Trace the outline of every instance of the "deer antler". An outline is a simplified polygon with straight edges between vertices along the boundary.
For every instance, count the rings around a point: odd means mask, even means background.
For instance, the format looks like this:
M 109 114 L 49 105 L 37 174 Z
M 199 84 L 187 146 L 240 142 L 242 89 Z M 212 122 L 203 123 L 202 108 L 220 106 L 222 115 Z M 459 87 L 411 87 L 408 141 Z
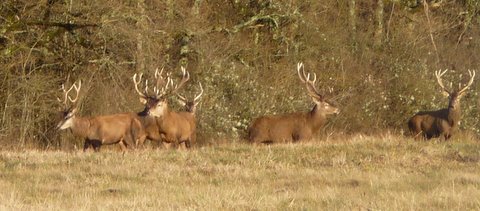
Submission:
M 297 63 L 297 72 L 300 79 L 303 83 L 306 83 L 306 76 L 305 74 L 304 67 L 303 63 Z M 300 71 L 300 70 L 302 69 L 302 75 Z
M 64 99 L 62 100 L 59 98 L 57 98 L 57 100 L 65 105 L 67 105 L 67 100 L 68 100 L 73 103 L 75 103 L 78 99 L 79 94 L 81 87 L 81 81 L 79 81 L 77 86 L 75 82 L 67 91 L 65 88 L 65 84 L 62 84 L 61 87 L 64 97 Z M 74 99 L 72 99 L 69 95 L 69 94 L 74 88 L 76 92 L 76 95 Z
M 159 74 L 158 69 L 159 68 L 157 68 L 154 75 L 155 79 L 157 80 L 154 88 L 154 92 L 157 98 L 162 96 L 166 94 L 168 87 L 171 82 L 170 74 L 168 72 L 166 79 L 162 76 L 163 71 L 164 69 L 162 68 Z
M 310 73 L 305 74 L 303 63 L 297 63 L 297 72 L 300 79 L 306 85 L 308 93 L 311 97 L 316 99 L 320 101 L 323 101 L 324 99 L 323 95 L 321 95 L 315 87 L 315 84 L 317 77 L 315 73 L 313 73 L 313 79 L 310 79 Z
M 475 70 L 471 71 L 472 70 L 468 70 L 470 78 L 469 82 L 467 84 L 464 88 L 459 89 L 458 94 L 459 92 L 459 95 L 465 94 L 464 93 L 473 83 L 473 82 L 475 75 Z M 459 87 L 461 86 L 459 83 Z
M 437 82 L 443 90 L 444 91 L 450 95 L 451 93 L 451 91 L 450 91 L 445 87 L 441 78 L 448 70 L 447 68 L 446 70 L 442 72 L 442 70 L 435 71 L 435 75 L 437 80 Z
M 156 84 L 156 91 L 157 95 L 160 90 L 162 90 L 162 91 L 166 89 L 168 85 L 170 78 L 170 74 L 167 74 L 167 78 L 165 81 L 165 79 L 162 75 L 164 69 L 162 68 L 159 74 L 158 69 L 159 68 L 157 68 L 154 75 L 155 79 L 157 79 Z
M 171 86 L 173 87 L 173 91 L 172 89 L 171 93 L 176 93 L 180 88 L 184 86 L 186 82 L 190 79 L 190 76 L 188 71 L 186 71 L 185 67 L 181 67 L 182 73 L 182 78 L 180 82 L 178 82 L 180 83 L 174 86 L 173 79 L 171 82 Z M 167 84 L 168 86 L 168 83 Z
M 200 81 L 199 83 L 200 89 L 200 93 L 196 95 L 195 96 L 192 103 L 194 103 L 195 107 L 198 104 L 200 99 L 203 94 L 204 91 L 202 85 Z M 188 103 L 189 100 L 185 97 L 180 94 L 176 93 L 178 94 L 176 94 L 180 101 L 185 104 Z
M 81 84 L 82 84 L 81 81 L 81 79 L 78 83 L 78 86 L 74 83 L 72 87 L 75 89 L 76 93 L 76 95 L 74 99 L 70 98 L 70 96 L 68 97 L 71 102 L 74 103 L 78 100 L 79 92 L 80 94 Z
M 158 68 L 155 71 L 154 76 L 156 80 L 156 83 L 154 87 L 153 86 L 153 91 L 157 98 L 165 94 L 169 84 L 171 80 L 169 74 L 167 74 L 167 79 L 165 79 L 162 75 L 163 71 L 163 67 L 159 73 Z M 142 72 L 137 79 L 137 74 L 134 74 L 133 79 L 135 87 L 136 92 L 142 97 L 145 98 L 149 95 L 148 92 L 149 87 L 148 83 L 148 79 L 145 80 L 145 85 L 144 92 L 141 92 L 139 87 L 138 87 L 140 83 L 141 85 L 143 74 Z
M 180 101 L 183 101 L 181 102 L 185 104 L 188 100 L 183 96 L 177 93 L 178 94 L 176 94 Z
M 202 96 L 203 92 L 204 91 L 201 83 L 199 82 L 200 89 L 200 93 L 199 94 L 195 96 L 194 101 L 195 105 L 198 104 L 199 101 L 201 96 Z
M 147 83 L 148 85 L 148 81 L 146 81 L 145 92 L 143 93 L 139 90 L 138 86 L 141 82 L 143 74 L 142 72 L 139 76 L 138 81 L 137 80 L 137 74 L 134 74 L 133 79 L 135 87 L 135 89 L 140 96 L 144 98 L 148 97 L 146 96 L 147 94 L 148 88 Z

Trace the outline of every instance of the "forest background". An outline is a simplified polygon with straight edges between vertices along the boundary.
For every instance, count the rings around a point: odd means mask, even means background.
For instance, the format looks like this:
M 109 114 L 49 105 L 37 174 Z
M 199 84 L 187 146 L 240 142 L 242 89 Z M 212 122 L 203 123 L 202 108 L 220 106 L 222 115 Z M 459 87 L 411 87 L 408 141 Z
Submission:
M 331 118 L 319 135 L 326 136 L 359 133 L 368 134 L 389 131 L 402 135 L 407 131 L 406 122 L 415 112 L 446 107 L 448 100 L 442 96 L 434 77 L 434 70 L 451 69 L 444 79 L 455 85 L 468 79 L 467 70 L 480 68 L 480 0 L 399 0 L 283 0 L 279 1 L 267 0 L 99 0 L 95 1 L 81 0 L 8 0 L 0 2 L 0 144 L 1 148 L 41 148 L 72 149 L 79 146 L 82 140 L 75 139 L 70 133 L 62 133 L 55 129 L 61 107 L 56 98 L 61 95 L 61 83 L 71 84 L 80 78 L 84 83 L 78 106 L 80 115 L 86 116 L 140 111 L 144 108 L 139 101 L 131 77 L 136 73 L 142 73 L 152 78 L 155 68 L 162 68 L 180 77 L 180 66 L 186 66 L 192 77 L 181 93 L 189 97 L 198 92 L 198 82 L 202 83 L 205 91 L 198 110 L 198 141 L 205 144 L 242 140 L 252 119 L 261 115 L 310 110 L 313 105 L 296 74 L 296 62 L 304 62 L 306 71 L 317 73 L 319 89 L 341 109 L 341 113 Z M 476 81 L 462 101 L 463 118 L 459 129 L 474 134 L 480 134 L 478 83 Z M 181 109 L 172 97 L 170 105 L 175 109 Z

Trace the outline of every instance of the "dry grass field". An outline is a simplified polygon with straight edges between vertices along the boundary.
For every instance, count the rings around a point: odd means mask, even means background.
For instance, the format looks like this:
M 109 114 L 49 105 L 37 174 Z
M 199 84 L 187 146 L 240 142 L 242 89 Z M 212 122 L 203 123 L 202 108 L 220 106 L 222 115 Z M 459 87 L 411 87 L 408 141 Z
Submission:
M 293 145 L 253 146 L 239 143 L 204 147 L 189 151 L 179 150 L 148 149 L 129 152 L 124 155 L 116 150 L 104 150 L 99 153 L 88 152 L 40 151 L 0 151 L 0 210 L 217 210 L 353 210 L 480 210 L 480 146 L 478 141 L 471 138 L 458 138 L 448 142 L 433 141 L 429 142 L 418 142 L 389 135 L 381 137 L 357 136 L 342 140 L 328 140 Z

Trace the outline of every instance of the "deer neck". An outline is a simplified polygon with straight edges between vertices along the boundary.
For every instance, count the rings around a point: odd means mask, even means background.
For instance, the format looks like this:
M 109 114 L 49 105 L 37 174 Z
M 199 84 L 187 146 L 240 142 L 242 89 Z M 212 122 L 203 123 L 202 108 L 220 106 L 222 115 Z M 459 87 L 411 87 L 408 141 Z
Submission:
M 317 131 L 324 123 L 325 118 L 325 114 L 319 111 L 318 106 L 319 105 L 315 105 L 312 109 L 307 115 L 307 121 L 312 129 L 312 131 Z
M 148 114 L 148 108 L 145 107 L 143 111 L 137 113 L 138 116 L 143 117 L 147 116 Z
M 71 128 L 72 131 L 74 135 L 82 137 L 86 137 L 89 135 L 88 132 L 91 124 L 89 118 L 81 117 L 75 117 L 75 119 L 73 119 L 73 124 Z
M 164 121 L 164 120 L 169 118 L 172 114 L 172 111 L 168 108 L 170 107 L 166 107 L 163 112 L 161 116 L 157 117 L 154 117 L 158 120 Z
M 459 102 L 451 102 L 449 103 L 447 119 L 450 125 L 455 126 L 457 125 L 460 119 L 461 115 L 461 111 Z

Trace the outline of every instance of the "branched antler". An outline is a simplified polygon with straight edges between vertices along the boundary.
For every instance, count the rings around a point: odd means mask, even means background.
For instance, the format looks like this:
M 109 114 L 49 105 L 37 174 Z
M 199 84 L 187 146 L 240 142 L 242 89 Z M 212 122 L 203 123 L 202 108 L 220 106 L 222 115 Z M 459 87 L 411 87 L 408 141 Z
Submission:
M 75 82 L 67 91 L 65 88 L 65 84 L 62 84 L 61 88 L 64 96 L 64 99 L 62 100 L 59 98 L 56 99 L 61 103 L 63 103 L 66 107 L 68 104 L 67 100 L 68 101 L 72 102 L 70 103 L 74 103 L 78 100 L 79 92 L 80 94 L 81 85 L 81 81 L 78 81 L 78 86 Z M 76 95 L 74 99 L 72 99 L 69 95 L 69 94 L 74 88 L 76 92 Z
M 310 73 L 305 73 L 303 63 L 298 63 L 297 66 L 297 72 L 300 79 L 306 85 L 308 93 L 311 97 L 319 101 L 323 101 L 324 99 L 323 95 L 321 95 L 315 87 L 315 83 L 317 79 L 317 77 L 315 73 L 313 73 L 313 79 L 310 79 Z

